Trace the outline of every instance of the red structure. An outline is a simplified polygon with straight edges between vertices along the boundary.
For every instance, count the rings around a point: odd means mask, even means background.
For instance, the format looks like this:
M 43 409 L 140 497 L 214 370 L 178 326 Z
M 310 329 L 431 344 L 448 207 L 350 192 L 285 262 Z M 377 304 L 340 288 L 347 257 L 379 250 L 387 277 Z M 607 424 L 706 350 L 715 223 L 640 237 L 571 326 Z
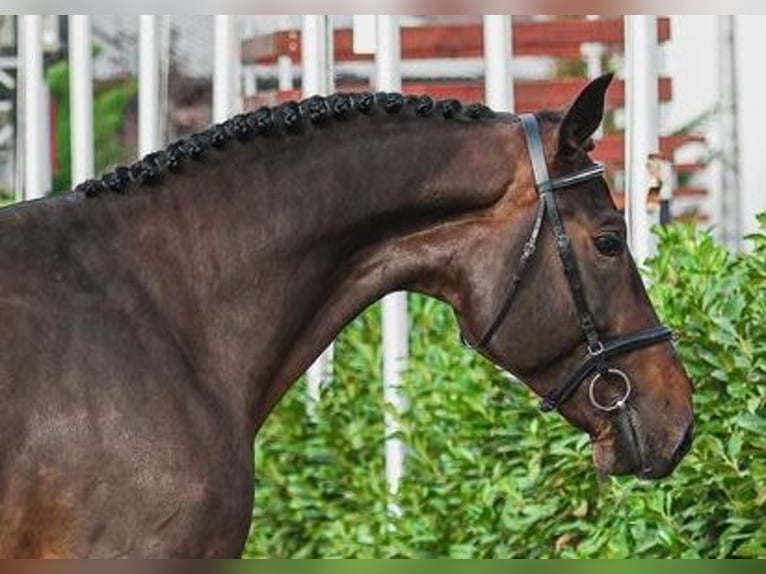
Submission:
M 607 18 L 593 21 L 582 19 L 538 21 L 515 18 L 513 26 L 513 47 L 515 56 L 538 56 L 574 59 L 581 58 L 581 46 L 585 43 L 596 43 L 604 45 L 609 51 L 622 52 L 624 40 L 623 18 Z M 483 31 L 480 23 L 466 25 L 428 26 L 402 29 L 402 59 L 438 59 L 460 57 L 483 57 Z M 263 64 L 275 63 L 279 56 L 288 55 L 298 64 L 301 60 L 301 31 L 282 31 L 248 41 L 243 48 L 243 56 L 246 61 Z M 352 30 L 335 30 L 335 52 L 337 61 L 371 60 L 372 56 L 354 54 Z M 660 43 L 670 40 L 670 19 L 661 17 L 658 21 L 658 35 Z

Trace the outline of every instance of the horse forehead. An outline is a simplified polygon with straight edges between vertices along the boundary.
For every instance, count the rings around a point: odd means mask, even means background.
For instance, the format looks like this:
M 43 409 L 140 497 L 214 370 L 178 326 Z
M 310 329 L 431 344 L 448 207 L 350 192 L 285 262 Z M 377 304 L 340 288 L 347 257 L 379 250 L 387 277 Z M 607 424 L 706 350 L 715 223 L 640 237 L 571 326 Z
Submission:
M 605 185 L 595 180 L 591 182 L 586 182 L 577 187 L 559 192 L 557 199 L 557 205 L 568 226 L 584 229 L 607 217 L 615 208 L 608 189 Z

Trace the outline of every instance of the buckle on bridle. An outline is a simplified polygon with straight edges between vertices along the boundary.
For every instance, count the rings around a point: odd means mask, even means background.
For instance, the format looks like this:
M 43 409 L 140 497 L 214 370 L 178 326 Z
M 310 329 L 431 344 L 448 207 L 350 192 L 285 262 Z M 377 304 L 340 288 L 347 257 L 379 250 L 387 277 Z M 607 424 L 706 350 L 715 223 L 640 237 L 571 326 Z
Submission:
M 603 343 L 598 339 L 596 342 L 588 346 L 588 353 L 590 356 L 595 358 L 601 356 L 605 351 L 605 347 Z

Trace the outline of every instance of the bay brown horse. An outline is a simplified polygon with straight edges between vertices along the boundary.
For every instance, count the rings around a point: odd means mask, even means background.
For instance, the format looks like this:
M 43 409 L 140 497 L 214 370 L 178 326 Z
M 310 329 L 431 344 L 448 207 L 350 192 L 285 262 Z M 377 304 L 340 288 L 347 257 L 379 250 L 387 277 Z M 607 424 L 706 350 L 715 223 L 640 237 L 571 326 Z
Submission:
M 574 178 L 552 200 L 566 240 L 556 234 L 551 211 L 506 314 L 496 321 L 546 188 L 533 171 L 529 137 L 516 116 L 496 114 L 482 106 L 389 94 L 340 94 L 243 114 L 76 188 L 75 192 L 0 210 L 0 555 L 7 557 L 205 557 L 238 555 L 248 532 L 253 494 L 253 438 L 276 403 L 341 329 L 368 305 L 391 291 L 408 290 L 439 298 L 453 307 L 466 339 L 498 365 L 519 377 L 541 396 L 549 396 L 592 347 L 583 338 L 579 300 L 593 319 L 592 327 L 606 342 L 657 328 L 658 322 L 625 244 L 625 225 L 601 177 Z M 593 438 L 595 464 L 601 472 L 657 478 L 670 474 L 688 448 L 692 418 L 690 385 L 669 341 L 664 338 L 611 357 L 597 401 L 580 385 L 555 406 L 567 420 Z M 540 149 L 552 178 L 591 171 L 591 137 L 602 119 L 608 75 L 591 83 L 564 113 L 537 113 Z M 618 416 L 596 406 L 614 400 L 621 404 Z M 627 394 L 614 373 L 629 373 L 631 389 Z M 568 240 L 569 262 L 559 257 Z M 494 320 L 492 337 L 480 341 Z

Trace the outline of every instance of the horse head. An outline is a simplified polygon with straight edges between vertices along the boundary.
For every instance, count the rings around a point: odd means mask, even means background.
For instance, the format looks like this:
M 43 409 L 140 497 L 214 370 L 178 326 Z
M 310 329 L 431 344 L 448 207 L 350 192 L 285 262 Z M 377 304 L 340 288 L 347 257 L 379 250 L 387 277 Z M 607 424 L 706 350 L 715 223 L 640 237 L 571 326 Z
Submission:
M 466 246 L 455 257 L 456 284 L 460 285 L 453 300 L 466 342 L 498 365 L 516 375 L 542 397 L 544 410 L 558 409 L 567 420 L 592 436 L 595 463 L 600 472 L 616 475 L 632 474 L 646 478 L 662 478 L 672 471 L 690 447 L 692 423 L 691 384 L 673 349 L 669 330 L 660 325 L 627 244 L 625 219 L 615 206 L 600 167 L 589 158 L 594 134 L 603 119 L 605 94 L 611 79 L 609 74 L 591 82 L 564 113 L 544 113 L 509 119 L 516 134 L 514 178 L 500 202 L 465 225 Z

